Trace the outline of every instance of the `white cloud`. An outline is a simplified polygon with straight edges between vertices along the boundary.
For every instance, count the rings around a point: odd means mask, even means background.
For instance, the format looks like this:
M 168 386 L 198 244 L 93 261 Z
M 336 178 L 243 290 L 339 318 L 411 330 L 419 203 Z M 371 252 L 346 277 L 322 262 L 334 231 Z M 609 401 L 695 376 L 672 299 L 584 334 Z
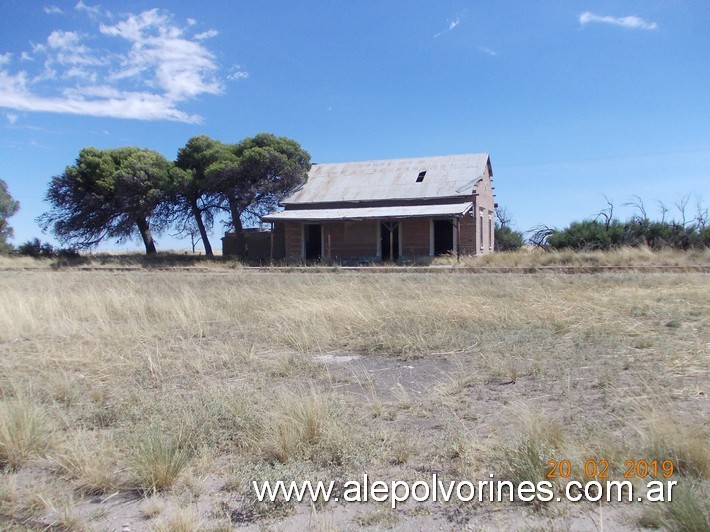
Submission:
M 197 40 L 203 40 L 214 37 L 218 35 L 218 31 L 214 30 L 209 30 L 195 35 L 194 38 Z
M 47 14 L 63 14 L 63 12 L 59 7 L 52 5 L 44 7 L 44 12 Z
M 124 15 L 117 23 L 99 23 L 97 34 L 87 35 L 72 31 L 54 30 L 47 38 L 46 42 L 32 46 L 32 53 L 22 52 L 22 60 L 39 59 L 14 72 L 9 70 L 13 58 L 10 53 L 0 55 L 0 107 L 25 111 L 37 111 L 149 120 L 163 119 L 198 123 L 202 118 L 179 110 L 181 103 L 205 94 L 220 94 L 224 87 L 218 76 L 219 67 L 213 54 L 201 41 L 218 33 L 212 30 L 196 35 L 187 34 L 189 30 L 176 24 L 169 13 L 154 9 L 139 14 Z M 80 0 L 75 9 L 100 14 L 99 8 L 88 7 Z M 238 69 L 230 75 L 230 79 L 245 78 L 249 74 Z
M 616 17 L 610 16 L 602 16 L 589 12 L 585 12 L 580 15 L 579 20 L 580 24 L 583 26 L 590 23 L 600 23 L 620 26 L 633 29 L 643 29 L 650 30 L 657 29 L 658 25 L 654 22 L 649 22 L 637 16 Z
M 230 68 L 230 73 L 227 77 L 228 80 L 246 79 L 249 77 L 249 73 L 247 71 L 243 70 L 241 66 L 236 64 Z
M 14 113 L 6 113 L 6 117 L 8 122 L 10 125 L 14 125 L 18 119 L 18 115 Z
M 0 99 L 0 105 L 17 110 L 52 112 L 93 116 L 148 120 L 165 119 L 186 122 L 200 122 L 199 117 L 185 113 L 175 108 L 174 102 L 162 95 L 140 92 L 117 91 L 116 97 L 91 97 L 92 90 L 68 89 L 59 97 L 36 96 L 27 90 L 25 78 L 21 74 L 10 78 L 0 71 L 0 85 L 3 89 Z
M 66 32 L 55 30 L 47 37 L 47 45 L 51 50 L 36 47 L 36 50 L 47 52 L 47 62 L 71 67 L 79 65 L 100 65 L 105 64 L 106 60 L 97 55 L 94 51 L 90 49 L 81 43 L 82 37 L 75 32 Z
M 66 32 L 55 30 L 47 37 L 47 44 L 51 47 L 56 49 L 59 48 L 66 48 L 78 45 L 80 39 L 77 33 L 73 32 Z
M 460 20 L 458 16 L 456 19 L 450 22 L 448 28 L 434 35 L 434 39 L 446 33 L 451 31 L 457 27 L 460 23 Z
M 138 15 L 131 15 L 125 20 L 113 26 L 101 25 L 100 30 L 104 34 L 122 38 L 132 43 L 131 50 L 121 61 L 120 68 L 112 73 L 113 79 L 142 78 L 146 72 L 154 72 L 149 84 L 160 89 L 177 102 L 205 93 L 214 94 L 221 92 L 222 88 L 215 75 L 217 68 L 213 54 L 201 44 L 187 39 L 183 35 L 183 30 L 171 24 L 169 16 L 154 9 Z
M 497 55 L 497 53 L 489 47 L 481 46 L 478 48 L 481 52 L 493 57 Z
M 75 6 L 76 11 L 84 11 L 91 15 L 99 16 L 101 12 L 100 6 L 89 6 L 82 1 L 84 0 L 79 0 Z

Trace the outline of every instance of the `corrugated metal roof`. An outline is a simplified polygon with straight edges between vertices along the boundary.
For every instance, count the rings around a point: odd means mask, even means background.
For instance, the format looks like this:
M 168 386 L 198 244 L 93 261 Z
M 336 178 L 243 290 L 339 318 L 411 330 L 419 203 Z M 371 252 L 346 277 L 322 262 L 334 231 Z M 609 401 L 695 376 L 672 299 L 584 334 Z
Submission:
M 306 185 L 281 202 L 285 205 L 327 202 L 361 202 L 394 199 L 425 199 L 470 196 L 479 180 L 484 176 L 486 167 L 489 163 L 489 157 L 487 153 L 371 161 L 348 163 L 318 164 L 312 166 Z M 417 178 L 421 172 L 426 172 L 422 181 L 417 183 Z
M 461 216 L 467 213 L 473 206 L 473 202 L 462 202 L 464 203 L 429 205 L 401 206 L 389 207 L 364 207 L 324 209 L 287 210 L 265 216 L 261 219 L 270 222 L 297 221 L 321 221 L 344 220 L 379 219 L 388 219 L 441 216 Z

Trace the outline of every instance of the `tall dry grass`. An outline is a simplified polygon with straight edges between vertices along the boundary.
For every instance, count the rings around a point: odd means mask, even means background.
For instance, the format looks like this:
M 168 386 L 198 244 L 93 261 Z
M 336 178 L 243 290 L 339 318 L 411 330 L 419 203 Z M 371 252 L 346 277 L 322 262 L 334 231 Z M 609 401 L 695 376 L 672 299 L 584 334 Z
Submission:
M 606 328 L 618 334 L 623 327 L 636 327 L 635 309 L 653 306 L 668 293 L 702 304 L 695 286 L 671 277 L 650 281 L 646 278 L 636 281 L 633 275 L 607 278 L 600 287 L 597 278 L 537 278 L 428 276 L 424 274 L 393 275 L 250 273 L 190 275 L 178 273 L 17 273 L 4 276 L 0 300 L 0 342 L 43 342 L 45 354 L 38 363 L 53 363 L 55 354 L 65 359 L 72 353 L 67 344 L 90 349 L 92 356 L 102 367 L 136 363 L 147 368 L 155 380 L 168 371 L 170 362 L 163 354 L 169 344 L 193 345 L 197 353 L 206 342 L 229 343 L 234 349 L 283 350 L 306 353 L 343 349 L 360 352 L 409 355 L 463 349 L 477 343 L 480 338 L 510 327 L 521 333 Z M 670 320 L 684 318 L 675 311 L 688 311 L 678 302 L 667 301 L 656 310 Z M 104 353 L 130 350 L 130 356 L 112 356 L 110 361 L 102 359 Z M 74 356 L 78 362 L 84 356 L 78 351 Z
M 31 458 L 41 455 L 48 447 L 51 437 L 51 431 L 49 421 L 43 408 L 21 397 L 0 401 L 0 466 L 4 466 L 12 470 L 18 468 Z
M 436 265 L 449 265 L 461 267 L 533 268 L 546 267 L 574 267 L 583 268 L 606 267 L 659 267 L 710 266 L 710 249 L 706 248 L 685 251 L 669 249 L 653 250 L 644 246 L 637 247 L 625 247 L 604 251 L 548 250 L 529 248 L 512 252 L 499 252 L 478 257 L 468 256 L 457 258 L 453 256 L 438 257 L 431 262 Z
M 639 452 L 673 458 L 702 483 L 707 477 L 707 432 L 698 429 L 709 410 L 703 394 L 709 366 L 710 288 L 706 274 L 490 275 L 402 273 L 384 274 L 322 270 L 318 273 L 237 271 L 192 273 L 184 271 L 137 272 L 7 271 L 0 278 L 0 397 L 6 406 L 25 400 L 52 421 L 38 432 L 51 437 L 51 446 L 32 447 L 14 462 L 16 468 L 37 468 L 44 453 L 50 457 L 50 471 L 78 498 L 127 490 L 190 492 L 199 456 L 214 456 L 213 475 L 234 476 L 237 501 L 247 501 L 248 482 L 258 475 L 299 475 L 303 478 L 355 478 L 364 471 L 413 479 L 428 467 L 475 477 L 486 467 L 508 475 L 536 476 L 549 450 L 580 458 L 592 456 L 639 458 Z M 357 365 L 340 370 L 315 361 L 314 354 L 360 354 L 367 379 L 356 375 Z M 250 502 L 228 509 L 228 515 L 280 516 L 294 506 L 271 507 Z M 413 387 L 395 372 L 424 367 Z M 520 403 L 537 415 L 527 418 L 517 415 Z M 674 424 L 663 429 L 669 403 Z M 511 450 L 502 460 L 493 450 L 507 447 Z

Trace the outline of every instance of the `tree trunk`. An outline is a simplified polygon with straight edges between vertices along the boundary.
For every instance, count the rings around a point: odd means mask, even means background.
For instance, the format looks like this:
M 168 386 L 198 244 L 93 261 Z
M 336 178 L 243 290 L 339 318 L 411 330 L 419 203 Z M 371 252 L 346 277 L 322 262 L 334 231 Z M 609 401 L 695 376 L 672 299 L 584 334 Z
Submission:
M 147 219 L 143 218 L 144 219 L 138 219 L 136 223 L 144 243 L 146 250 L 146 255 L 156 254 L 157 252 L 155 244 L 149 226 Z
M 230 210 L 232 218 L 232 223 L 235 232 L 237 255 L 242 259 L 246 259 L 247 253 L 246 241 L 241 220 L 241 213 L 237 206 L 233 204 L 230 204 Z
M 212 258 L 213 256 L 213 251 L 210 243 L 208 237 L 201 215 L 200 211 L 197 204 L 197 200 L 196 199 L 191 202 L 192 213 L 194 217 L 203 242 L 204 247 L 206 256 Z

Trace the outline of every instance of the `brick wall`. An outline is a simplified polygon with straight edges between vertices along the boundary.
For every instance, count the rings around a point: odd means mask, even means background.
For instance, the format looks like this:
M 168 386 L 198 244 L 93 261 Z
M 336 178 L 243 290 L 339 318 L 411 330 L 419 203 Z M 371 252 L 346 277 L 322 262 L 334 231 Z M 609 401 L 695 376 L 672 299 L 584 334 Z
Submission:
M 323 224 L 326 255 L 335 260 L 352 258 L 373 259 L 377 256 L 377 239 L 378 221 L 361 221 L 357 222 L 335 222 Z M 327 247 L 330 242 L 330 248 Z
M 236 239 L 234 233 L 227 232 L 222 239 L 222 252 L 223 256 L 235 256 L 239 253 L 237 252 Z
M 459 227 L 459 254 L 477 254 L 477 225 L 475 216 L 470 215 L 475 211 L 472 211 L 460 220 Z
M 302 225 L 298 222 L 284 222 L 285 258 L 287 259 L 296 260 L 301 259 L 302 247 Z
M 425 218 L 416 218 L 401 221 L 401 242 L 402 256 L 411 258 L 429 256 L 430 250 L 430 220 Z
M 269 260 L 272 256 L 273 252 L 273 259 L 283 259 L 285 254 L 284 247 L 284 226 L 280 224 L 276 226 L 274 231 L 260 231 L 246 230 L 244 233 L 245 242 L 247 247 L 247 258 L 255 260 Z M 238 256 L 238 251 L 236 234 L 228 231 L 222 239 L 222 250 L 223 256 Z

